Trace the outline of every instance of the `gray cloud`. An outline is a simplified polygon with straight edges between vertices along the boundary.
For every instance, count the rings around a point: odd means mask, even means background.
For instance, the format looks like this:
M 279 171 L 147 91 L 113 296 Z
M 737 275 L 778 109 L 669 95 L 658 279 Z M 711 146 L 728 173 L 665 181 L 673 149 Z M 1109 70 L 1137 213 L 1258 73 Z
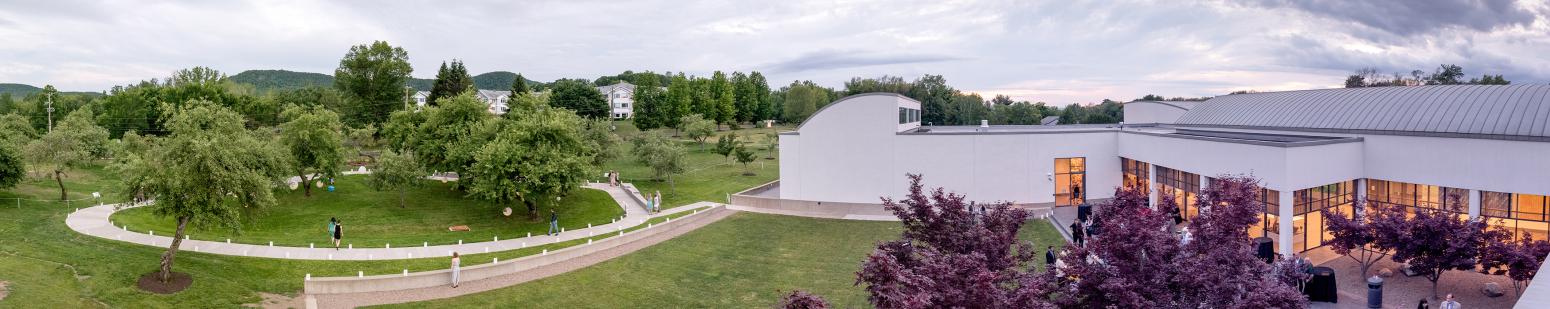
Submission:
M 1496 28 L 1530 24 L 1536 20 L 1538 14 L 1512 0 L 1412 0 L 1390 1 L 1313 0 L 1262 0 L 1255 3 L 1266 7 L 1296 9 L 1316 15 L 1353 22 L 1400 36 L 1409 36 L 1434 33 L 1442 29 L 1459 28 L 1477 31 L 1490 31 Z
M 807 71 L 887 65 L 940 62 L 960 60 L 964 58 L 942 55 L 920 54 L 898 54 L 829 50 L 823 50 L 804 54 L 792 59 L 771 64 L 766 66 L 767 70 L 777 73 L 791 73 Z

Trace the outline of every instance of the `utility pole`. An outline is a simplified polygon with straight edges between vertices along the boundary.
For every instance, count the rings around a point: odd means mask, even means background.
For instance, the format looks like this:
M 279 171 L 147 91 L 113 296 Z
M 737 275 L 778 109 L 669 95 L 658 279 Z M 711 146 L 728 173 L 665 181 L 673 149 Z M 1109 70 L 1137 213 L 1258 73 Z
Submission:
M 53 125 L 52 124 L 52 114 L 54 110 L 52 106 L 52 99 L 53 93 L 46 93 L 46 104 L 47 108 L 46 108 L 48 115 L 48 125 L 49 133 L 51 133 Z

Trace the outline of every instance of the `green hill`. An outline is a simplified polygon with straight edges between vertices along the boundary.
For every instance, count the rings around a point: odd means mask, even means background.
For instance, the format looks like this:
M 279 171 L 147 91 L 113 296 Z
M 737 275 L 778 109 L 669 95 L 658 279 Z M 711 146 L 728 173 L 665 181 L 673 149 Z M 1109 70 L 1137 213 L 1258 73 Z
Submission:
M 233 82 L 249 84 L 254 86 L 260 92 L 266 92 L 276 90 L 283 90 L 298 89 L 313 86 L 331 86 L 333 82 L 333 77 L 327 74 L 281 70 L 248 70 L 229 77 Z
M 0 94 L 9 94 L 16 99 L 20 99 L 36 93 L 42 92 L 42 88 L 30 85 L 13 83 L 0 83 Z M 101 96 L 103 93 L 95 92 L 83 92 L 61 91 L 59 95 L 81 95 L 89 97 Z
M 41 88 L 29 85 L 10 83 L 0 83 L 0 94 L 8 93 L 12 95 L 13 97 L 18 98 L 24 97 L 33 93 L 42 92 Z

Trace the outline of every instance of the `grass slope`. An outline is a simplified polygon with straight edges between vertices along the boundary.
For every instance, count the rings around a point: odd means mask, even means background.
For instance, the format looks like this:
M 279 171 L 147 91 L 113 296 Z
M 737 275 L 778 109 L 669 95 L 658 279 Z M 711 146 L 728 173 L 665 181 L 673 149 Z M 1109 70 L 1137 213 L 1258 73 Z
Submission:
M 388 243 L 397 246 L 419 246 L 426 242 L 433 244 L 452 244 L 458 241 L 489 241 L 495 236 L 507 239 L 548 232 L 548 209 L 556 209 L 561 217 L 561 226 L 570 229 L 584 228 L 589 224 L 605 224 L 625 213 L 604 190 L 580 189 L 552 207 L 540 208 L 541 218 L 530 220 L 525 213 L 525 208 L 515 207 L 513 217 L 501 216 L 502 205 L 464 197 L 462 193 L 451 190 L 452 184 L 431 182 L 410 191 L 405 209 L 398 207 L 398 194 L 391 192 L 378 192 L 369 188 L 365 174 L 337 178 L 335 193 L 315 188 L 312 197 L 305 197 L 301 191 L 277 190 L 277 205 L 244 224 L 240 232 L 223 229 L 201 229 L 190 232 L 193 239 L 220 241 L 230 238 L 239 243 L 262 244 L 275 240 L 276 245 L 305 246 L 313 242 L 320 246 L 331 246 L 326 228 L 329 217 L 336 217 L 345 223 L 344 241 L 362 247 L 380 247 Z M 155 230 L 158 235 L 172 235 L 176 225 L 172 219 L 155 216 L 149 208 L 135 208 L 116 213 L 112 218 L 115 223 L 143 233 L 146 229 Z M 471 232 L 449 232 L 447 228 L 454 225 L 469 225 Z
M 838 308 L 870 307 L 864 287 L 854 286 L 855 274 L 865 257 L 881 241 L 896 239 L 903 229 L 896 223 L 818 219 L 751 213 L 738 213 L 721 221 L 679 237 L 625 256 L 576 271 L 511 287 L 450 299 L 384 306 L 390 308 L 526 307 L 531 308 L 680 308 L 703 307 L 726 308 L 760 308 L 775 305 L 784 291 L 799 289 L 820 294 Z M 1019 234 L 1022 239 L 1032 241 L 1041 253 L 1046 245 L 1063 243 L 1054 228 L 1045 221 L 1031 220 Z M 576 297 L 573 291 L 587 290 L 587 297 Z M 1042 254 L 1035 262 L 1042 267 Z
M 793 129 L 789 127 L 777 127 L 721 131 L 707 140 L 703 148 L 697 143 L 684 137 L 677 139 L 687 151 L 684 173 L 672 176 L 672 182 L 661 182 L 649 180 L 653 173 L 651 168 L 637 162 L 635 156 L 629 155 L 631 144 L 626 141 L 621 144 L 620 156 L 604 165 L 603 169 L 619 171 L 624 181 L 633 183 L 644 192 L 662 192 L 665 208 L 677 207 L 701 201 L 726 202 L 728 194 L 738 192 L 779 179 L 779 160 L 767 160 L 766 157 L 776 158 L 778 150 L 765 150 L 770 143 L 769 134 Z M 714 145 L 718 137 L 727 134 L 736 134 L 759 158 L 748 165 L 756 176 L 743 176 L 744 168 L 742 164 L 714 152 Z M 618 121 L 619 135 L 628 139 L 639 131 L 627 121 Z

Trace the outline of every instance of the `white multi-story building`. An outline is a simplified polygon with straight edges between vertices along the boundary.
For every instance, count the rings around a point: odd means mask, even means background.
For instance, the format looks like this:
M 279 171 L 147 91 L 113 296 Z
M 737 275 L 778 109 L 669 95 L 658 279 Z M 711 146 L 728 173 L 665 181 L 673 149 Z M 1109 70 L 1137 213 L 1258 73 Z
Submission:
M 636 86 L 628 82 L 620 81 L 612 85 L 596 87 L 598 91 L 604 95 L 611 111 L 611 117 L 618 119 L 625 119 L 633 117 L 633 95 Z
M 921 126 L 919 102 L 899 95 L 875 93 L 851 96 L 825 106 L 795 130 L 779 135 L 780 178 L 772 194 L 791 202 L 879 203 L 879 197 L 903 197 L 907 188 L 906 173 L 923 174 L 926 185 L 966 194 L 970 200 L 1061 207 L 1112 197 L 1117 187 L 1132 186 L 1148 192 L 1155 203 L 1160 191 L 1179 200 L 1188 219 L 1200 211 L 1192 203 L 1211 178 L 1221 175 L 1247 175 L 1260 179 L 1266 211 L 1253 236 L 1270 238 L 1279 253 L 1288 254 L 1321 248 L 1329 239 L 1320 210 L 1332 208 L 1351 214 L 1354 201 L 1436 209 L 1456 198 L 1459 215 L 1476 218 L 1545 240 L 1550 227 L 1550 85 L 1447 85 L 1310 90 L 1227 95 L 1200 102 L 1131 101 L 1124 106 L 1124 124 L 1030 126 Z
M 509 99 L 510 91 L 494 90 L 488 90 L 480 89 L 475 93 L 475 97 L 488 105 L 488 111 L 494 114 L 505 114 L 509 109 Z M 430 96 L 430 91 L 416 91 L 413 97 L 417 107 L 422 108 L 426 105 Z

